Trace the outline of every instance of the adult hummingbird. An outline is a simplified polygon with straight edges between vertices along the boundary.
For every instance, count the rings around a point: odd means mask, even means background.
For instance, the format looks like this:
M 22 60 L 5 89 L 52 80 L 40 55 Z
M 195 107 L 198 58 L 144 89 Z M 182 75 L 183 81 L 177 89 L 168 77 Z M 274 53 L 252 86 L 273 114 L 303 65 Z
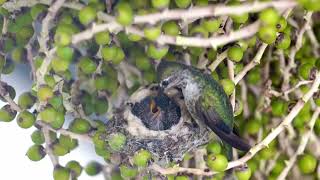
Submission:
M 160 85 L 164 91 L 165 91 L 171 88 L 176 88 L 181 89 L 187 108 L 193 119 L 195 119 L 198 124 L 203 127 L 209 127 L 223 142 L 232 146 L 233 147 L 243 151 L 247 151 L 252 147 L 233 132 L 233 127 L 234 119 L 232 106 L 228 97 L 219 83 L 213 79 L 210 75 L 206 74 L 195 68 L 190 66 L 175 62 L 171 62 L 162 60 L 157 67 L 157 74 Z

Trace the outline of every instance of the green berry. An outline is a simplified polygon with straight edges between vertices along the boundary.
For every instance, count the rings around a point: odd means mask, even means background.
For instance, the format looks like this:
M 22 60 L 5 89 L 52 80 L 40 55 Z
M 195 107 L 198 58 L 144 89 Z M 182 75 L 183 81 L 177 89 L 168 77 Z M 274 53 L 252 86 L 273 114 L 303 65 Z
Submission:
M 246 23 L 249 17 L 249 14 L 247 13 L 242 13 L 244 14 L 236 15 L 232 15 L 231 17 L 233 21 L 234 22 L 240 24 L 242 24 Z
M 148 47 L 147 51 L 147 55 L 152 58 L 158 60 L 162 59 L 168 52 L 169 48 L 168 46 L 162 46 L 151 44 Z
M 203 25 L 206 30 L 211 33 L 215 32 L 219 29 L 222 22 L 222 20 L 218 18 L 214 18 L 212 19 L 204 20 L 203 23 Z
M 276 25 L 277 30 L 278 32 L 282 32 L 286 29 L 287 25 L 287 20 L 283 17 L 281 16 L 277 24 Z
M 105 148 L 106 142 L 106 136 L 105 132 L 101 131 L 96 131 L 92 139 L 95 146 L 96 147 L 101 149 Z
M 46 153 L 44 147 L 40 145 L 34 145 L 32 146 L 31 146 L 28 150 L 26 154 L 30 160 L 35 161 L 39 161 L 45 157 Z
M 42 121 L 47 122 L 45 123 L 50 123 L 54 121 L 55 121 L 55 120 L 57 116 L 57 111 L 52 107 L 46 107 L 44 110 L 39 113 L 39 115 Z
M 60 144 L 64 147 L 69 150 L 71 150 L 75 149 L 78 145 L 78 141 L 75 139 L 73 139 L 69 136 L 64 135 L 60 135 L 59 138 L 59 144 Z
M 69 154 L 69 149 L 59 143 L 55 143 L 51 145 L 52 151 L 55 156 L 63 156 L 67 154 L 68 152 Z
M 108 31 L 103 31 L 105 32 L 100 32 L 96 34 L 95 35 L 95 42 L 99 45 L 104 45 L 109 44 L 110 40 L 110 35 Z
M 116 57 L 117 55 L 117 47 L 115 46 L 107 46 L 101 49 L 101 54 L 102 56 L 105 61 L 110 61 Z
M 241 168 L 241 169 L 236 171 L 235 173 L 238 180 L 249 180 L 251 176 L 252 173 L 250 167 L 245 167 L 247 168 Z
M 207 164 L 210 169 L 214 171 L 222 172 L 223 171 L 227 168 L 228 164 L 228 160 L 227 159 L 224 155 L 218 154 L 219 155 L 210 154 L 207 158 Z
M 170 1 L 171 0 L 151 0 L 152 5 L 154 8 L 161 9 L 165 8 L 169 5 Z
M 278 12 L 274 9 L 273 8 L 269 8 L 267 9 L 266 9 L 261 12 L 260 11 L 259 17 L 260 21 L 265 25 L 269 25 L 272 26 L 276 25 L 279 21 L 280 17 Z
M 104 75 L 99 75 L 95 77 L 94 81 L 96 89 L 97 90 L 109 90 L 107 91 L 115 92 L 118 86 L 118 81 L 116 79 L 109 77 L 108 77 Z
M 26 110 L 25 110 L 20 113 L 19 114 L 17 118 L 17 123 L 20 127 L 25 129 L 29 128 L 34 125 L 35 120 L 36 120 L 34 115 L 28 111 Z
M 289 35 L 287 34 L 281 33 L 283 34 L 278 35 L 276 42 L 276 47 L 279 49 L 284 49 L 282 50 L 289 48 L 291 43 L 291 40 Z
M 96 146 L 95 145 L 95 150 L 96 154 L 104 158 L 105 159 L 110 159 L 111 153 L 105 148 L 100 148 Z
M 231 47 L 230 47 L 227 52 L 227 55 L 229 59 L 235 62 L 240 62 L 242 60 L 243 56 L 243 51 L 241 47 L 236 45 Z
M 132 41 L 136 42 L 141 40 L 142 38 L 142 37 L 136 34 L 128 34 L 128 38 L 131 42 Z
M 314 172 L 317 166 L 317 160 L 313 155 L 307 154 L 303 154 L 305 155 L 301 155 L 298 159 L 298 166 L 301 172 L 305 174 L 310 174 Z
M 224 90 L 227 95 L 231 95 L 233 92 L 235 88 L 235 84 L 229 79 L 222 79 L 221 81 L 220 79 L 220 84 L 221 84 Z
M 139 56 L 135 58 L 135 63 L 136 67 L 140 69 L 141 70 L 147 70 L 151 68 L 151 64 L 149 59 L 147 57 L 143 56 Z
M 44 77 L 44 80 L 47 85 L 52 88 L 54 88 L 54 87 L 56 84 L 54 77 L 51 75 L 46 74 Z
M 4 66 L 3 65 L 2 72 L 0 73 L 5 74 L 10 74 L 14 71 L 15 67 L 15 63 L 10 59 L 6 59 Z
M 151 153 L 149 151 L 145 150 L 141 150 L 137 152 L 136 152 L 133 158 L 133 160 L 134 164 L 140 167 L 146 167 L 148 162 L 152 157 Z
M 58 73 L 61 72 L 66 72 L 64 71 L 68 70 L 70 63 L 70 61 L 63 59 L 58 58 L 54 58 L 51 62 L 51 65 L 54 71 Z
M 93 162 L 90 162 L 86 165 L 85 170 L 86 173 L 90 176 L 94 176 L 98 174 L 102 171 L 102 167 L 101 164 L 97 163 L 99 162 L 91 161 Z
M 35 21 L 38 16 L 40 14 L 45 11 L 46 11 L 47 7 L 45 5 L 39 4 L 35 4 L 37 5 L 32 6 L 30 12 L 31 16 Z
M 65 121 L 65 117 L 63 112 L 58 112 L 60 111 L 56 112 L 54 121 L 50 122 L 51 127 L 55 129 L 59 129 L 62 128 L 63 125 Z
M 174 21 L 169 21 L 165 22 L 162 26 L 162 30 L 164 31 L 164 33 L 172 36 L 176 36 L 179 35 L 180 31 L 180 28 L 178 24 Z
M 208 32 L 203 26 L 197 25 L 198 26 L 194 26 L 190 31 L 190 35 L 193 36 L 208 37 L 209 33 Z
M 97 98 L 94 103 L 94 108 L 97 115 L 101 115 L 105 114 L 108 110 L 108 102 L 106 98 Z
M 11 122 L 15 117 L 17 113 L 15 110 L 11 109 L 10 105 L 7 105 L 3 106 L 0 110 L 0 121 L 5 122 Z
M 280 99 L 276 99 L 271 102 L 272 114 L 275 116 L 280 116 L 285 114 L 288 108 L 288 103 L 287 103 L 284 101 Z
M 117 11 L 116 12 L 117 16 L 116 17 L 117 22 L 124 26 L 126 26 L 130 25 L 133 21 L 133 12 L 131 6 L 127 3 L 119 3 L 116 8 Z
M 55 93 L 55 97 L 54 95 L 53 97 L 49 99 L 48 103 L 54 108 L 58 110 L 59 108 L 63 107 L 63 100 L 62 96 L 58 93 Z
M 70 131 L 75 132 L 73 133 L 83 134 L 88 133 L 91 129 L 90 123 L 87 120 L 79 118 L 77 118 L 73 120 L 69 127 Z
M 70 62 L 72 61 L 74 55 L 74 51 L 73 48 L 71 48 L 67 46 L 63 47 L 59 46 L 57 49 L 56 53 L 58 58 L 58 59 L 62 59 L 67 61 Z
M 253 120 L 249 120 L 245 125 L 245 130 L 248 134 L 253 135 L 257 134 L 259 132 L 261 125 L 260 121 L 259 121 L 256 119 L 251 119 Z
M 62 31 L 63 32 L 56 33 L 54 37 L 55 42 L 57 46 L 66 46 L 70 44 L 71 42 L 71 37 L 70 33 L 69 33 Z
M 298 0 L 299 4 L 303 6 L 306 10 L 313 11 L 319 11 L 320 9 L 320 5 L 319 0 Z
M 217 141 L 213 141 L 209 142 L 206 148 L 206 149 L 209 155 L 210 154 L 220 154 L 222 150 L 221 144 Z
M 80 69 L 86 74 L 91 74 L 96 71 L 97 67 L 96 63 L 89 58 L 87 57 L 82 57 L 80 60 L 79 64 L 78 64 Z
M 46 101 L 52 97 L 53 97 L 53 92 L 52 88 L 51 88 L 48 86 L 44 85 L 44 86 L 39 87 L 37 94 L 38 97 L 40 101 Z
M 117 47 L 116 55 L 112 61 L 113 64 L 119 64 L 125 57 L 125 55 L 122 49 L 123 48 Z
M 186 8 L 191 4 L 191 0 L 175 0 L 175 5 L 176 3 L 177 7 L 182 8 Z
M 300 76 L 301 77 L 306 80 L 309 79 L 311 71 L 314 66 L 310 63 L 305 63 L 301 65 L 300 65 L 298 69 L 298 73 Z
M 24 49 L 20 47 L 16 47 L 18 48 L 14 48 L 11 53 L 11 57 L 14 62 L 18 63 L 22 63 L 24 61 L 25 57 L 26 54 L 25 49 Z
M 161 34 L 161 26 L 153 26 L 151 27 L 146 27 L 144 30 L 144 34 L 146 39 L 147 38 L 149 40 L 153 41 L 157 39 Z
M 128 179 L 136 177 L 138 173 L 137 169 L 128 167 L 123 165 L 121 165 L 120 168 L 120 173 L 122 177 Z
M 72 160 L 74 161 L 70 161 L 66 164 L 66 168 L 68 168 L 72 173 L 72 175 L 76 176 L 74 177 L 79 177 L 81 175 L 82 171 L 82 167 L 79 163 L 79 162 Z
M 38 130 L 35 130 L 31 135 L 32 142 L 36 144 L 36 145 L 40 145 L 44 143 L 45 141 L 44 135 L 42 131 Z
M 195 5 L 198 6 L 207 6 L 208 4 L 208 0 L 195 0 Z
M 83 8 L 79 11 L 79 13 L 78 17 L 80 22 L 84 25 L 88 25 L 89 24 L 93 21 L 94 21 L 97 15 L 97 13 L 96 9 L 93 9 L 95 8 L 91 6 L 87 6 Z
M 69 169 L 59 166 L 57 167 L 55 167 L 53 172 L 53 176 L 54 180 L 70 180 L 71 178 L 71 174 Z
M 191 179 L 187 176 L 177 176 L 176 175 L 175 180 L 189 180 Z
M 260 27 L 258 34 L 259 38 L 265 43 L 267 44 L 271 44 L 274 43 L 277 37 L 277 32 L 275 27 L 271 26 L 264 26 Z
M 108 139 L 108 144 L 111 149 L 111 150 L 115 151 L 119 151 L 123 148 L 126 143 L 126 136 L 120 133 L 116 133 L 111 135 L 110 136 Z

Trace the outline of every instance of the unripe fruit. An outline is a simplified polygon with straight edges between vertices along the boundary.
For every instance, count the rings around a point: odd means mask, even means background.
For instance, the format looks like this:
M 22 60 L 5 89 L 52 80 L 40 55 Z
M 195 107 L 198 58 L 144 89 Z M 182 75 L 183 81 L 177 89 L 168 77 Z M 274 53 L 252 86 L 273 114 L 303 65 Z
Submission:
M 242 60 L 243 56 L 243 51 L 241 47 L 236 45 L 231 47 L 228 50 L 227 55 L 229 59 L 235 62 L 240 62 Z
M 209 142 L 206 148 L 208 154 L 220 154 L 222 150 L 221 144 L 217 141 L 211 141 L 213 142 Z
M 95 9 L 91 6 L 87 6 L 83 8 L 79 11 L 79 13 L 78 17 L 80 22 L 84 25 L 88 25 L 90 23 L 95 20 L 97 13 Z
M 94 108 L 97 115 L 101 115 L 105 114 L 108 110 L 108 102 L 106 98 L 97 98 L 94 103 Z
M 158 9 L 162 9 L 168 6 L 170 2 L 170 0 L 151 0 L 151 2 L 153 7 Z
M 0 110 L 0 121 L 7 122 L 11 122 L 15 117 L 17 113 L 15 110 L 11 109 L 10 105 L 7 105 L 3 106 Z
M 101 164 L 100 164 L 97 162 L 94 161 L 90 162 L 90 163 L 86 165 L 85 170 L 86 173 L 90 176 L 94 176 L 98 174 L 102 171 L 102 167 Z
M 79 64 L 78 64 L 80 69 L 86 74 L 91 74 L 96 71 L 97 67 L 96 63 L 89 58 L 87 57 L 82 57 L 80 60 Z
M 156 45 L 152 44 L 151 43 L 148 47 L 147 51 L 147 55 L 152 58 L 158 60 L 162 59 L 168 52 L 169 48 L 168 46 L 162 46 L 156 47 Z
M 3 68 L 2 67 L 2 72 L 0 73 L 4 74 L 8 74 L 12 73 L 15 68 L 15 63 L 10 59 L 6 59 L 6 61 Z
M 112 61 L 113 64 L 119 64 L 125 57 L 125 55 L 122 49 L 123 48 L 117 47 L 117 51 L 116 55 Z
M 128 167 L 123 165 L 120 166 L 120 171 L 121 177 L 128 179 L 136 177 L 138 173 L 137 169 Z
M 207 159 L 207 163 L 208 167 L 214 171 L 222 172 L 223 171 L 227 168 L 228 164 L 228 160 L 227 159 L 224 155 L 218 154 L 219 155 L 210 154 Z
M 148 162 L 151 158 L 152 156 L 150 152 L 146 150 L 141 150 L 137 152 L 136 152 L 133 158 L 133 160 L 134 164 L 138 166 L 139 167 L 146 167 Z
M 74 55 L 74 51 L 73 48 L 67 47 L 69 46 L 63 47 L 59 46 L 57 49 L 56 54 L 58 58 L 58 59 L 62 59 L 67 61 L 70 62 L 72 61 Z
M 59 143 L 55 143 L 51 145 L 52 151 L 55 156 L 63 156 L 67 154 L 68 152 L 69 154 L 69 149 L 65 147 Z
M 257 119 L 253 119 L 249 121 L 245 124 L 245 130 L 248 134 L 253 135 L 257 134 L 259 132 L 261 125 L 261 124 Z
M 133 13 L 132 9 L 128 3 L 119 3 L 116 8 L 117 12 L 115 13 L 117 14 L 116 19 L 118 23 L 124 26 L 130 25 L 132 23 L 133 19 Z
M 111 153 L 105 148 L 100 148 L 96 146 L 95 145 L 95 150 L 96 154 L 104 158 L 105 159 L 110 159 Z
M 44 85 L 44 86 L 39 87 L 37 94 L 38 97 L 40 101 L 46 101 L 52 97 L 53 96 L 53 92 L 52 88 L 51 88 L 48 86 Z
M 280 99 L 276 99 L 272 101 L 271 104 L 272 110 L 272 114 L 275 116 L 280 116 L 285 114 L 288 108 L 288 103 L 287 103 Z
M 75 177 L 79 177 L 81 175 L 82 171 L 82 167 L 78 162 L 73 160 L 74 161 L 70 161 L 66 164 L 66 168 L 67 168 L 71 171 L 73 176 Z
M 54 88 L 54 87 L 56 84 L 54 77 L 51 75 L 46 74 L 44 77 L 44 80 L 47 85 L 52 88 Z
M 132 41 L 136 42 L 141 40 L 142 38 L 142 37 L 136 34 L 128 34 L 128 38 L 131 42 Z
M 213 19 L 204 20 L 203 23 L 204 28 L 209 32 L 211 33 L 215 32 L 219 29 L 222 22 L 221 19 L 217 18 L 213 18 Z
M 317 164 L 317 159 L 313 156 L 309 154 L 305 154 L 301 156 L 300 156 L 298 160 L 298 166 L 301 172 L 305 174 L 309 174 L 314 172 L 316 168 Z
M 61 95 L 60 95 L 57 91 L 53 97 L 49 99 L 48 103 L 54 108 L 58 110 L 62 107 L 63 107 L 63 99 Z
M 38 161 L 44 158 L 46 154 L 44 147 L 40 145 L 34 145 L 32 146 L 28 149 L 28 150 L 26 154 L 30 160 L 34 161 Z
M 140 69 L 141 70 L 147 70 L 151 68 L 151 64 L 149 59 L 146 57 L 142 55 L 143 56 L 139 56 L 135 58 L 135 63 L 136 67 Z
M 108 31 L 103 31 L 105 32 L 100 32 L 96 34 L 95 35 L 95 42 L 99 45 L 104 45 L 109 44 L 110 40 L 110 35 Z
M 30 11 L 31 17 L 34 19 L 32 20 L 36 20 L 36 19 L 38 16 L 40 14 L 46 10 L 48 8 L 44 5 L 40 4 L 35 4 L 37 5 L 32 6 Z
M 231 95 L 233 92 L 235 88 L 235 86 L 233 82 L 234 81 L 232 81 L 229 79 L 222 79 L 221 81 L 220 79 L 220 84 L 221 84 L 224 90 L 227 95 Z
M 16 47 L 18 48 L 14 48 L 11 53 L 11 58 L 14 62 L 18 63 L 22 63 L 24 61 L 26 53 L 24 49 L 20 47 Z
M 51 122 L 55 121 L 57 114 L 56 110 L 52 107 L 46 107 L 44 110 L 39 113 L 40 119 L 45 122 L 47 123 L 51 123 Z
M 190 180 L 188 176 L 177 176 L 176 175 L 175 180 Z
M 204 38 L 208 37 L 209 33 L 208 32 L 203 26 L 197 25 L 198 26 L 194 26 L 190 31 L 190 34 L 191 36 L 206 37 Z
M 319 3 L 320 1 L 318 0 L 298 0 L 299 4 L 303 6 L 306 10 L 313 11 L 319 11 L 320 9 L 320 3 Z
M 101 54 L 104 60 L 106 61 L 110 61 L 114 59 L 117 55 L 117 47 L 115 46 L 107 46 L 101 49 Z
M 182 8 L 186 8 L 191 4 L 191 0 L 175 0 L 175 5 L 176 3 L 177 7 Z
M 66 168 L 59 166 L 60 167 L 55 167 L 53 172 L 53 176 L 54 180 L 70 180 L 71 176 L 70 170 Z
M 251 176 L 252 173 L 250 167 L 244 167 L 246 168 L 242 168 L 239 170 L 237 169 L 235 173 L 238 180 L 249 180 Z
M 51 122 L 50 123 L 51 127 L 55 129 L 59 129 L 62 128 L 63 125 L 65 121 L 65 117 L 63 112 L 61 112 L 57 111 L 55 115 L 55 119 Z
M 26 110 L 25 110 L 20 113 L 19 114 L 17 118 L 17 123 L 20 127 L 25 129 L 29 128 L 34 125 L 35 120 L 35 116 L 31 113 Z
M 67 149 L 71 151 L 71 150 L 75 149 L 78 145 L 78 140 L 74 139 L 73 140 L 70 136 L 60 135 L 59 138 L 59 144 L 60 144 Z
M 281 16 L 278 23 L 277 23 L 276 27 L 278 32 L 282 32 L 286 29 L 287 25 L 287 20 L 283 17 Z
M 176 36 L 179 35 L 180 31 L 180 28 L 178 24 L 174 21 L 169 21 L 165 22 L 162 26 L 162 30 L 164 31 L 164 33 L 172 36 Z
M 117 133 L 110 135 L 110 137 L 108 139 L 108 144 L 111 149 L 111 150 L 115 151 L 119 151 L 123 148 L 126 143 L 126 136 L 121 133 Z
M 68 60 L 56 58 L 55 58 L 51 61 L 51 65 L 54 71 L 58 73 L 61 72 L 66 72 L 64 71 L 68 70 L 70 63 L 70 61 Z
M 298 73 L 302 78 L 306 80 L 309 79 L 311 71 L 314 66 L 310 63 L 305 63 L 301 65 L 300 65 L 298 69 Z
M 244 13 L 240 15 L 232 15 L 231 17 L 234 22 L 239 24 L 243 24 L 246 23 L 249 17 L 249 14 L 248 13 Z
M 71 42 L 71 35 L 69 33 L 62 31 L 63 32 L 56 33 L 54 37 L 54 40 L 57 46 L 66 46 L 70 44 Z
M 105 132 L 101 131 L 96 131 L 92 139 L 95 146 L 95 147 L 103 149 L 107 143 L 106 140 L 106 136 Z
M 291 44 L 291 40 L 289 35 L 287 34 L 282 34 L 284 33 L 280 34 L 277 38 L 276 43 L 276 47 L 279 49 L 284 49 L 282 50 L 289 48 L 290 44 Z
M 31 135 L 32 142 L 36 144 L 36 145 L 40 145 L 44 143 L 45 141 L 44 135 L 42 131 L 38 130 L 35 130 Z
M 161 26 L 152 26 L 150 27 L 145 27 L 144 32 L 145 38 L 147 38 L 149 40 L 153 41 L 155 40 L 160 36 L 161 32 Z
M 261 12 L 260 12 L 259 16 L 260 22 L 261 20 L 264 25 L 266 25 L 275 26 L 279 21 L 280 17 L 278 13 L 275 9 L 271 8 L 267 8 L 269 9 L 266 9 Z
M 75 132 L 73 133 L 83 134 L 88 133 L 91 129 L 90 123 L 87 120 L 79 118 L 77 118 L 73 120 L 69 127 L 70 131 Z
M 267 44 L 271 44 L 274 43 L 277 37 L 276 33 L 276 28 L 272 26 L 264 26 L 260 27 L 258 34 L 259 37 L 263 42 Z

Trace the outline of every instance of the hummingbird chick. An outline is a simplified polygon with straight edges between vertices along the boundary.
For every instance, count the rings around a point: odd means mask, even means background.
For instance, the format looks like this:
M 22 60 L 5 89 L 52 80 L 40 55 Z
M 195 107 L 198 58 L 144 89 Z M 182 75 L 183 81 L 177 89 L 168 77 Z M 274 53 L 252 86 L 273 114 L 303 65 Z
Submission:
M 160 85 L 163 90 L 166 91 L 171 88 L 177 88 L 181 89 L 187 109 L 191 115 L 193 119 L 195 119 L 200 126 L 209 127 L 224 143 L 228 144 L 237 149 L 248 152 L 251 146 L 233 132 L 233 124 L 234 122 L 233 109 L 228 97 L 219 83 L 214 80 L 210 75 L 202 73 L 201 71 L 193 67 L 182 64 L 181 63 L 165 61 L 163 60 L 158 64 L 157 70 L 158 80 L 161 81 Z

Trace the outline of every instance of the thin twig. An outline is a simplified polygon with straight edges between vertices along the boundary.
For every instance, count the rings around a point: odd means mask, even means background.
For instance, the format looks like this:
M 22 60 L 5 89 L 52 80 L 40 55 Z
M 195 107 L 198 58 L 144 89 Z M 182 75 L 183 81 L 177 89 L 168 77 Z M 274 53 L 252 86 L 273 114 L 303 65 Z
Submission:
M 54 167 L 58 166 L 59 165 L 59 161 L 57 156 L 54 155 L 50 146 L 51 146 L 52 142 L 50 136 L 49 131 L 45 126 L 44 128 L 43 126 L 42 131 L 44 135 L 45 141 L 45 148 L 48 155 L 49 156 L 52 163 Z
M 320 113 L 320 108 L 317 108 L 313 114 L 311 119 L 308 124 L 307 127 L 308 130 L 302 135 L 300 143 L 297 150 L 294 154 L 293 156 L 290 156 L 290 160 L 286 163 L 286 166 L 278 177 L 277 180 L 282 180 L 286 179 L 286 177 L 296 161 L 297 157 L 303 153 L 306 147 L 312 132 L 316 121 Z
M 216 59 L 211 63 L 213 64 L 210 64 L 208 68 L 212 71 L 211 72 L 215 71 L 215 70 L 219 65 L 227 56 L 227 50 L 225 50 L 225 51 L 218 55 L 217 55 Z

